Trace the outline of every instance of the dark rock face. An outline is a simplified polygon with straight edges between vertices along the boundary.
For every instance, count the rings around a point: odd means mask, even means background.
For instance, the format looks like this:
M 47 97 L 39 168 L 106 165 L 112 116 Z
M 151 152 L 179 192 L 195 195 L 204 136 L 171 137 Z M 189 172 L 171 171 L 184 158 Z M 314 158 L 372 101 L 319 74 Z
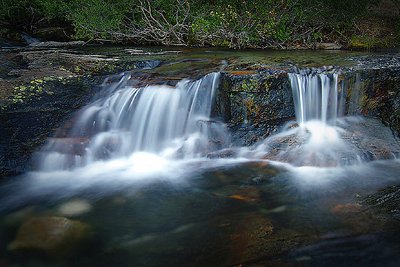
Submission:
M 376 117 L 380 118 L 384 124 L 390 127 L 400 136 L 400 71 L 400 67 L 389 67 L 391 68 L 373 69 L 366 69 L 353 72 L 349 72 L 344 75 L 347 85 L 347 112 L 351 114 Z
M 363 199 L 362 204 L 366 205 L 372 210 L 380 215 L 379 217 L 384 220 L 384 222 L 392 226 L 395 225 L 400 226 L 400 212 L 399 208 L 400 202 L 400 185 L 394 185 L 396 186 L 391 186 L 384 188 L 373 194 L 367 196 Z
M 73 113 L 82 107 L 100 91 L 100 86 L 106 75 L 132 69 L 150 69 L 160 65 L 160 61 L 156 60 L 142 61 L 120 61 L 114 58 L 89 54 L 80 54 L 75 50 L 53 49 L 40 45 L 34 47 L 0 51 L 0 58 L 3 62 L 0 67 L 0 177 L 18 175 L 32 168 L 31 155 L 61 126 L 72 117 Z M 50 45 L 62 45 L 67 47 L 74 44 L 52 42 Z M 138 83 L 142 81 L 133 78 L 132 83 Z M 50 43 L 39 43 L 45 45 Z
M 233 142 L 237 145 L 251 145 L 278 131 L 287 122 L 294 119 L 295 115 L 291 86 L 287 73 L 295 70 L 278 70 L 271 69 L 259 71 L 254 74 L 242 74 L 234 72 L 223 73 L 219 92 L 213 114 L 228 123 L 233 134 Z M 399 135 L 400 131 L 400 67 L 396 62 L 387 66 L 379 61 L 374 66 L 381 66 L 377 69 L 367 64 L 357 69 L 336 68 L 336 70 L 323 68 L 312 70 L 319 72 L 330 71 L 336 71 L 340 73 L 339 80 L 339 90 L 344 90 L 346 97 L 345 115 L 358 115 L 378 118 L 386 125 Z
M 91 97 L 95 92 L 94 81 L 81 79 L 73 79 L 64 84 L 59 81 L 52 82 L 47 84 L 45 89 L 52 94 L 42 93 L 32 100 L 21 103 L 16 103 L 10 108 L 1 112 L 0 116 L 1 124 L 0 132 L 1 137 L 0 144 L 0 176 L 4 176 L 15 175 L 26 171 L 30 168 L 29 159 L 31 155 L 49 136 L 69 118 L 73 112 L 83 106 Z
M 248 75 L 237 75 L 229 73 L 223 73 L 219 93 L 217 97 L 215 110 L 216 116 L 220 117 L 229 124 L 233 134 L 233 140 L 236 145 L 251 145 L 273 133 L 287 121 L 293 119 L 295 115 L 290 84 L 287 78 L 287 73 L 280 71 L 278 72 L 270 72 Z

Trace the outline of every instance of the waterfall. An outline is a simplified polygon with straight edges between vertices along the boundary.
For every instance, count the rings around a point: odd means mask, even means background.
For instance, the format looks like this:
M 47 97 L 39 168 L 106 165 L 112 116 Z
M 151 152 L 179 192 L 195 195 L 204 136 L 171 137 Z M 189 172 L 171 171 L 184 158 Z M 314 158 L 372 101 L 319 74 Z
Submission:
M 224 146 L 227 136 L 223 124 L 210 120 L 213 101 L 219 81 L 219 73 L 211 73 L 196 81 L 182 80 L 174 87 L 163 85 L 151 85 L 137 88 L 129 86 L 130 75 L 122 75 L 110 78 L 104 82 L 106 95 L 87 106 L 79 112 L 67 134 L 56 134 L 55 138 L 50 139 L 40 153 L 40 170 L 45 171 L 68 169 L 87 165 L 97 161 L 129 156 L 136 152 L 148 152 L 166 157 L 179 158 L 192 158 L 202 156 L 209 152 Z
M 295 107 L 296 117 L 299 124 L 303 124 L 310 121 L 316 120 L 326 124 L 335 124 L 336 119 L 343 114 L 343 109 L 344 97 L 343 92 L 338 92 L 338 74 L 308 74 L 288 73 L 291 84 Z
M 266 140 L 258 150 L 268 151 L 269 155 L 265 156 L 280 161 L 289 162 L 296 166 L 336 166 L 346 164 L 351 161 L 357 161 L 358 157 L 357 153 L 353 153 L 341 137 L 344 130 L 336 125 L 337 119 L 344 114 L 344 96 L 343 91 L 338 89 L 338 74 L 293 73 L 288 73 L 291 84 L 296 116 L 299 127 L 292 128 L 282 132 Z M 275 147 L 278 141 L 281 148 L 276 151 Z

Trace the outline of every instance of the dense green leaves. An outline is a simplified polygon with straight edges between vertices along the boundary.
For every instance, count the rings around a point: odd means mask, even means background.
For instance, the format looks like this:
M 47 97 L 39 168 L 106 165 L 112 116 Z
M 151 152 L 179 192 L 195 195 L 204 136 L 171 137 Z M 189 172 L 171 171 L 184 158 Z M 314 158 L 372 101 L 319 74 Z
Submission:
M 105 39 L 120 42 L 134 42 L 142 44 L 159 44 L 168 45 L 179 44 L 225 46 L 237 48 L 248 47 L 279 47 L 305 45 L 309 45 L 315 42 L 343 40 L 349 40 L 354 30 L 354 22 L 361 16 L 365 15 L 369 7 L 378 2 L 371 0 L 332 0 L 328 1 L 310 0 L 256 0 L 252 1 L 234 0 L 111 0 L 1 0 L 0 5 L 0 23 L 3 27 L 26 31 L 35 35 L 35 28 L 57 24 L 73 27 L 72 37 L 76 39 L 93 40 Z
M 118 32 L 129 9 L 130 0 L 115 1 L 111 0 L 102 1 L 94 0 L 87 0 L 83 1 L 79 0 L 72 0 L 66 9 L 68 10 L 67 17 L 72 23 L 75 29 L 74 39 L 90 39 L 94 38 L 105 39 L 111 39 L 114 32 Z

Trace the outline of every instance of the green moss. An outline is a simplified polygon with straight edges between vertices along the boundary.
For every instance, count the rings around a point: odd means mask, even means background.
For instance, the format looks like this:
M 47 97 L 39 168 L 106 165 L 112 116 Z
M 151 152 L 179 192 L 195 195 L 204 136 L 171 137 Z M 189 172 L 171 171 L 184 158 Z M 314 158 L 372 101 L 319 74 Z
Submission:
M 41 94 L 45 93 L 50 95 L 54 93 L 48 89 L 47 86 L 48 82 L 58 80 L 58 81 L 62 81 L 66 78 L 62 77 L 58 77 L 48 76 L 50 77 L 45 77 L 42 79 L 36 79 L 24 84 L 21 84 L 14 87 L 14 90 L 13 95 L 11 99 L 11 103 L 23 103 L 33 97 L 40 97 Z
M 349 43 L 349 47 L 355 49 L 368 50 L 380 48 L 386 48 L 395 47 L 397 44 L 397 39 L 395 36 L 391 36 L 376 38 L 378 37 L 367 35 L 355 35 L 357 36 L 352 36 L 350 41 Z
M 253 79 L 246 80 L 241 84 L 240 91 L 247 92 L 253 92 L 258 91 L 259 87 L 259 81 L 255 78 L 251 78 Z

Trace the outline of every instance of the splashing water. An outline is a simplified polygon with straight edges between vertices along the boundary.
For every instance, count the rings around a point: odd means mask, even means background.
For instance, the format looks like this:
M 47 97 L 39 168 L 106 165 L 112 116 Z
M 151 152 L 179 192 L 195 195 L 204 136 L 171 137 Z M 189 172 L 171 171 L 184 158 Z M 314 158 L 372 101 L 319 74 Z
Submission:
M 345 142 L 341 136 L 346 131 L 336 124 L 342 124 L 346 121 L 338 118 L 344 115 L 344 92 L 338 89 L 338 74 L 288 73 L 291 84 L 297 122 L 298 125 L 292 125 L 280 133 L 276 135 L 269 137 L 256 147 L 254 151 L 256 157 L 262 157 L 268 159 L 290 163 L 295 166 L 315 166 L 330 167 L 358 163 L 361 157 L 352 145 Z
M 99 161 L 130 157 L 135 153 L 144 152 L 168 158 L 193 158 L 200 157 L 211 151 L 222 148 L 228 143 L 227 135 L 223 124 L 211 120 L 210 116 L 214 97 L 219 80 L 219 73 L 212 73 L 196 81 L 182 80 L 174 87 L 163 85 L 155 85 L 138 88 L 130 87 L 128 83 L 130 79 L 129 75 L 121 75 L 118 80 L 107 86 L 109 94 L 89 105 L 79 113 L 73 126 L 66 135 L 59 135 L 54 138 L 50 139 L 40 154 L 40 171 L 54 171 L 86 166 Z
M 288 73 L 291 84 L 297 121 L 303 131 L 310 133 L 306 150 L 313 150 L 324 147 L 326 145 L 338 145 L 342 148 L 340 137 L 338 133 L 338 128 L 334 128 L 338 117 L 344 114 L 342 107 L 344 103 L 343 91 L 339 95 L 338 88 L 338 74 L 308 74 Z
M 281 171 L 300 175 L 304 178 L 308 175 L 313 179 L 316 173 L 340 173 L 341 167 L 361 162 L 359 152 L 352 144 L 344 141 L 342 137 L 346 132 L 342 126 L 348 122 L 338 117 L 343 115 L 343 93 L 337 87 L 338 76 L 334 74 L 288 74 L 292 87 L 298 124 L 287 127 L 281 132 L 266 139 L 254 147 L 232 148 L 226 127 L 223 123 L 212 120 L 210 115 L 219 81 L 219 73 L 212 73 L 196 81 L 182 80 L 174 87 L 163 85 L 151 85 L 139 88 L 130 86 L 130 76 L 123 74 L 110 77 L 104 81 L 103 95 L 80 111 L 67 129 L 61 129 L 44 147 L 38 154 L 39 169 L 26 175 L 27 179 L 20 185 L 28 191 L 25 196 L 57 193 L 57 197 L 73 195 L 88 189 L 95 190 L 97 194 L 107 194 L 132 186 L 138 187 L 161 180 L 177 184 L 187 183 L 188 177 L 194 177 L 200 172 L 232 166 L 251 161 L 266 161 Z M 228 157 L 217 158 L 226 153 Z

